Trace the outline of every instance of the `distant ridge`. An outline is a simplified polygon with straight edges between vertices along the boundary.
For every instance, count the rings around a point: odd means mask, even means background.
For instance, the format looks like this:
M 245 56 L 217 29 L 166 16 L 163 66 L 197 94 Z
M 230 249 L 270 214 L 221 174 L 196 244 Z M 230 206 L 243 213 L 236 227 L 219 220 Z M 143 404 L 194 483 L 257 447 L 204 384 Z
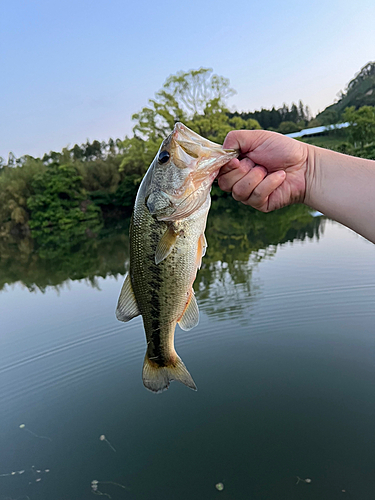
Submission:
M 357 109 L 362 106 L 375 106 L 375 62 L 368 62 L 355 76 L 353 80 L 350 81 L 345 90 L 341 95 L 338 102 L 329 106 L 315 117 L 324 124 L 333 123 L 337 123 L 341 118 L 343 111 L 348 107 L 353 106 Z

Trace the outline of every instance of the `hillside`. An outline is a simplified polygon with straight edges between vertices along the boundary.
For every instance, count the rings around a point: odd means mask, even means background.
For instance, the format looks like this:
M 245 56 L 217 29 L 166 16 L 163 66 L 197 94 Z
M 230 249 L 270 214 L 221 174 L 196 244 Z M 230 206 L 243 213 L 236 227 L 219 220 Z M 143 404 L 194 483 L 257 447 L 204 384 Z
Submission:
M 342 94 L 338 102 L 328 107 L 316 117 L 321 122 L 324 124 L 334 123 L 339 121 L 344 110 L 349 106 L 353 106 L 357 109 L 362 106 L 375 106 L 375 62 L 370 62 L 365 65 L 355 77 L 351 80 Z

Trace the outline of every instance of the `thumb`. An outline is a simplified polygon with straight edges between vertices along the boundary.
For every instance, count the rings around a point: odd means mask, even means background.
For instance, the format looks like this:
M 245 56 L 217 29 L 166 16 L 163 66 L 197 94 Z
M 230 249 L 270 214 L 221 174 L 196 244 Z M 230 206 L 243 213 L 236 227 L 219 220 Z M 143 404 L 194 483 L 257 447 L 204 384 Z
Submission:
M 239 149 L 243 153 L 248 153 L 252 151 L 258 147 L 261 143 L 265 141 L 271 132 L 266 131 L 262 130 L 233 130 L 228 133 L 225 139 L 223 144 L 223 148 L 228 149 Z

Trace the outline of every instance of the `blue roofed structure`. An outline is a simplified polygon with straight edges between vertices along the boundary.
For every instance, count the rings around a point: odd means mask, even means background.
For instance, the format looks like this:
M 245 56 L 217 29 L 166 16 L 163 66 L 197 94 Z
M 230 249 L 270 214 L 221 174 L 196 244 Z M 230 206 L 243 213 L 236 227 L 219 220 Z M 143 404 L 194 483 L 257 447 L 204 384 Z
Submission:
M 311 136 L 318 135 L 327 131 L 338 129 L 345 128 L 349 126 L 349 125 L 350 124 L 348 122 L 337 124 L 332 125 L 315 127 L 304 129 L 298 132 L 291 133 L 289 134 L 284 134 L 287 136 L 293 138 L 298 138 L 307 136 Z

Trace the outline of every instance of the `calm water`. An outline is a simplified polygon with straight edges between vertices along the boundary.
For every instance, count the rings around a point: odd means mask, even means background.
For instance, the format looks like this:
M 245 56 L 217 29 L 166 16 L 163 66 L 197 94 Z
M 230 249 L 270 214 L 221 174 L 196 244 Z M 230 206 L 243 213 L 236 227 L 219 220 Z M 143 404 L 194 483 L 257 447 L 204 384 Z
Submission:
M 22 268 L 27 278 L 15 278 L 0 291 L 1 345 L 0 368 L 0 500 L 87 500 L 94 498 L 91 481 L 98 480 L 97 490 L 114 500 L 217 499 L 361 499 L 375 499 L 375 264 L 375 246 L 336 223 L 305 215 L 294 218 L 289 211 L 288 226 L 279 239 L 266 234 L 270 227 L 281 228 L 282 219 L 268 218 L 268 225 L 253 230 L 252 235 L 241 235 L 225 217 L 211 223 L 208 232 L 209 252 L 195 285 L 201 314 L 199 326 L 190 332 L 176 331 L 176 347 L 198 386 L 197 393 L 174 381 L 165 393 L 156 396 L 142 388 L 141 371 L 146 344 L 140 317 L 125 325 L 116 321 L 114 311 L 127 262 L 127 250 L 113 244 L 103 255 L 118 251 L 117 270 L 111 271 L 86 272 L 90 279 L 63 280 L 58 287 L 30 283 L 30 262 Z M 233 229 L 229 242 L 218 229 L 227 223 Z M 48 275 L 46 261 L 36 274 Z M 103 433 L 115 450 L 99 439 Z M 311 483 L 297 482 L 297 477 L 311 479 Z M 222 482 L 225 490 L 218 491 L 214 484 Z

